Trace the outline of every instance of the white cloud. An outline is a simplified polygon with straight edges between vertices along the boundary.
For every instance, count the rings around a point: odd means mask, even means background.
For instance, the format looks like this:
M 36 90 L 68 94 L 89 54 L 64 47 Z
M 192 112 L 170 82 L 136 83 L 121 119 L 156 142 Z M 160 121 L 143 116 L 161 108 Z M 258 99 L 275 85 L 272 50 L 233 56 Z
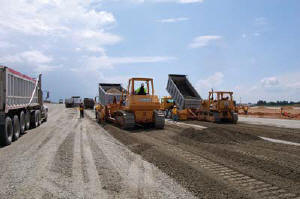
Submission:
M 38 73 L 49 72 L 49 71 L 53 71 L 58 68 L 60 67 L 50 65 L 46 65 L 42 64 L 43 65 L 39 65 L 35 67 L 34 66 L 34 71 Z
M 0 48 L 7 48 L 14 47 L 14 45 L 8 42 L 4 41 L 0 41 Z
M 255 18 L 255 25 L 260 26 L 268 25 L 267 24 L 267 19 L 264 17 L 259 17 Z
M 205 0 L 179 0 L 179 3 L 201 3 Z
M 219 86 L 223 83 L 224 75 L 222 72 L 217 72 L 212 75 L 208 77 L 205 79 L 198 80 L 198 82 L 196 84 L 196 88 L 200 91 L 205 91 L 207 94 L 207 91 L 213 88 L 214 89 L 218 90 L 220 89 Z
M 205 0 L 152 0 L 155 2 L 174 2 L 183 4 L 196 3 L 201 3 Z
M 51 62 L 52 58 L 43 54 L 42 52 L 38 51 L 27 51 L 13 55 L 11 55 L 0 57 L 0 62 L 6 62 L 11 63 L 20 62 L 20 63 L 24 62 L 32 64 L 36 64 L 47 63 Z
M 256 102 L 259 100 L 274 101 L 281 100 L 285 100 L 300 101 L 300 81 L 298 77 L 300 76 L 300 72 L 295 72 L 293 73 L 288 73 L 276 76 L 262 78 L 257 84 L 249 85 L 244 84 L 239 86 L 234 89 L 235 95 L 241 97 L 245 103 L 248 102 Z
M 158 22 L 163 23 L 172 23 L 184 21 L 188 21 L 190 19 L 185 17 L 180 17 L 178 18 L 170 18 L 158 20 Z
M 265 77 L 267 78 L 263 78 L 261 81 L 262 86 L 265 87 L 271 87 L 278 86 L 280 82 L 279 81 L 277 77 Z
M 206 35 L 202 36 L 199 36 L 195 38 L 194 39 L 189 45 L 190 48 L 199 48 L 204 47 L 210 44 L 211 42 L 216 41 L 222 39 L 222 37 L 218 35 Z
M 176 59 L 175 57 L 151 56 L 137 57 L 109 57 L 105 55 L 97 57 L 95 56 L 88 57 L 85 65 L 85 69 L 88 70 L 93 71 L 97 71 L 101 69 L 110 69 L 114 68 L 115 65 L 129 64 L 144 63 L 146 63 L 167 62 Z

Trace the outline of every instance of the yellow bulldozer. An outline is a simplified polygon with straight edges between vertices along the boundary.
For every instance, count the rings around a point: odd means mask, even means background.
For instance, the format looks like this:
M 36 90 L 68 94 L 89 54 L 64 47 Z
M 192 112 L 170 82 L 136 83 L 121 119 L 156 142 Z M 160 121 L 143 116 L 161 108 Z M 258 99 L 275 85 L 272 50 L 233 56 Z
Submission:
M 236 124 L 238 120 L 238 115 L 236 112 L 236 107 L 235 102 L 233 99 L 233 92 L 227 91 L 209 91 L 209 96 L 207 100 L 203 100 L 201 106 L 197 111 L 198 119 L 207 121 L 218 122 L 224 121 L 229 122 Z
M 106 121 L 110 121 L 119 124 L 121 128 L 126 129 L 133 128 L 136 124 L 141 125 L 149 124 L 153 124 L 155 128 L 159 128 L 160 129 L 164 128 L 165 122 L 164 114 L 160 109 L 160 104 L 158 96 L 154 94 L 153 78 L 131 78 L 128 82 L 128 87 L 126 91 L 118 85 L 113 88 L 114 89 L 121 92 L 108 93 L 109 90 L 112 90 L 111 86 L 107 88 L 108 83 L 100 88 L 101 84 L 99 84 L 99 95 L 100 103 L 96 107 L 96 117 L 98 122 L 101 123 Z M 108 84 L 111 85 L 116 85 L 114 84 Z

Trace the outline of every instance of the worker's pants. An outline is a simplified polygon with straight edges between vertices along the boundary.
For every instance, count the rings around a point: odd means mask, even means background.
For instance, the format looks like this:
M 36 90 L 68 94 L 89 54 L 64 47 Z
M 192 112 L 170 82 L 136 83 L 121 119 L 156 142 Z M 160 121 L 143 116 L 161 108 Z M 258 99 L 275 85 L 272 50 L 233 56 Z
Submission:
M 173 114 L 173 120 L 176 121 L 178 120 L 178 115 L 177 114 Z
M 80 118 L 84 118 L 84 110 L 80 110 Z

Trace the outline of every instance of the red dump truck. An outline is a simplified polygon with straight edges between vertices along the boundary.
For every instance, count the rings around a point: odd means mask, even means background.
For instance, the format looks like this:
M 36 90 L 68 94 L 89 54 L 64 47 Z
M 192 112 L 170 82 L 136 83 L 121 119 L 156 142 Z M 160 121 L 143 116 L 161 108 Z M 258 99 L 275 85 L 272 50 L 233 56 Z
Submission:
M 24 134 L 27 129 L 38 127 L 42 122 L 47 120 L 48 109 L 43 103 L 43 95 L 41 85 L 41 75 L 36 79 L 30 77 L 5 66 L 0 66 L 0 145 L 4 146 L 12 144 L 11 143 L 19 138 L 20 134 Z

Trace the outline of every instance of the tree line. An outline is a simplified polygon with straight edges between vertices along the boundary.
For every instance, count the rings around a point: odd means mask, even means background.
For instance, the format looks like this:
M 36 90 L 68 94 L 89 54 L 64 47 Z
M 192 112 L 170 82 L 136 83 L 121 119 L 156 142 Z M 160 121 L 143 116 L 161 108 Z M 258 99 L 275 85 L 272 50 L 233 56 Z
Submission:
M 292 101 L 275 101 L 277 102 L 272 101 L 268 102 L 263 100 L 259 100 L 258 102 L 257 100 L 257 105 L 260 106 L 280 106 L 289 105 L 293 105 L 300 104 L 300 101 L 296 102 Z

